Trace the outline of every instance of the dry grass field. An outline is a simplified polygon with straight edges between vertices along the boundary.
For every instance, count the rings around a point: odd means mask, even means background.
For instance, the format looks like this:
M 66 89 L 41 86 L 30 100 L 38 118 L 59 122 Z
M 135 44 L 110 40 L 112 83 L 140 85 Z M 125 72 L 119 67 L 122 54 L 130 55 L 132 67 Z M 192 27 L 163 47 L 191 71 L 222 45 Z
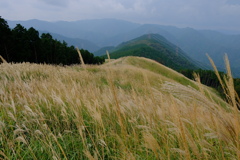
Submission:
M 4 63 L 0 64 L 0 159 L 16 160 L 21 159 L 88 159 L 92 160 L 99 159 L 163 159 L 240 159 L 240 119 L 235 100 L 230 77 L 226 91 L 229 95 L 229 103 L 224 102 L 218 95 L 216 91 L 199 83 L 190 80 L 178 73 L 149 59 L 134 57 L 124 57 L 99 66 L 55 66 L 24 63 L 20 64 L 12 64 Z

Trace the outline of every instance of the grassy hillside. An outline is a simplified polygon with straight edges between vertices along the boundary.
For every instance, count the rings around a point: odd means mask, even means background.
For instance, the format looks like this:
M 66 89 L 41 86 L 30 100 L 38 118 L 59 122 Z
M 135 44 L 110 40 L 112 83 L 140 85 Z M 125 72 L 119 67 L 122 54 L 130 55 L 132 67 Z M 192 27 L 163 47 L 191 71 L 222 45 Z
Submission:
M 65 67 L 24 63 L 20 64 L 11 64 L 1 63 L 0 69 L 0 159 L 240 159 L 239 142 L 240 125 L 239 114 L 235 108 L 221 100 L 214 90 L 190 80 L 178 73 L 154 61 L 145 58 L 131 57 L 126 57 L 112 61 L 101 66 L 75 66 Z
M 135 39 L 123 43 L 118 46 L 112 51 L 111 52 L 111 57 L 115 59 L 116 58 L 127 56 L 136 56 L 149 58 L 157 61 L 158 62 L 176 70 L 183 69 L 195 69 L 199 67 L 193 63 L 195 62 L 188 57 L 187 57 L 185 53 L 179 48 L 165 39 L 165 38 L 157 34 L 147 34 L 149 35 L 144 35 Z

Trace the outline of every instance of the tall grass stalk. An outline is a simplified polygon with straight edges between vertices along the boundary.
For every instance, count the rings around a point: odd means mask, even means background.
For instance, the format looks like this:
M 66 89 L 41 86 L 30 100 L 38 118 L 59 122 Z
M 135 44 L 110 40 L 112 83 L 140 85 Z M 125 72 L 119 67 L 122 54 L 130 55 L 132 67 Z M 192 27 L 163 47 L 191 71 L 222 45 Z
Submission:
M 230 64 L 227 54 L 226 53 L 224 58 L 227 74 L 227 75 L 223 77 L 223 81 L 222 79 L 219 75 L 218 71 L 212 59 L 208 56 L 209 59 L 213 67 L 218 78 L 226 96 L 229 102 L 233 108 L 234 113 L 233 126 L 233 134 L 235 135 L 234 142 L 236 146 L 236 149 L 237 159 L 240 159 L 240 136 L 239 138 L 240 132 L 240 125 L 239 110 L 238 106 L 237 101 L 239 101 L 239 98 L 234 88 L 234 83 L 231 71 Z
M 126 136 L 126 130 L 124 126 L 123 121 L 121 110 L 119 103 L 119 100 L 118 99 L 116 90 L 114 84 L 112 77 L 114 77 L 114 76 L 110 68 L 109 67 L 108 76 L 108 80 L 110 84 L 110 86 L 114 100 L 115 101 L 116 111 L 118 119 L 118 122 L 121 128 L 121 133 L 122 131 L 123 136 Z M 106 51 L 106 53 L 108 57 L 108 61 L 110 62 L 110 56 L 108 51 Z
M 110 56 L 108 50 L 106 50 L 106 53 L 109 61 L 110 63 Z
M 7 63 L 7 62 L 0 54 L 0 58 L 3 63 Z
M 78 53 L 80 60 L 81 64 L 85 69 L 85 64 L 83 59 L 82 56 L 82 55 L 79 49 L 78 48 L 77 46 L 76 49 Z

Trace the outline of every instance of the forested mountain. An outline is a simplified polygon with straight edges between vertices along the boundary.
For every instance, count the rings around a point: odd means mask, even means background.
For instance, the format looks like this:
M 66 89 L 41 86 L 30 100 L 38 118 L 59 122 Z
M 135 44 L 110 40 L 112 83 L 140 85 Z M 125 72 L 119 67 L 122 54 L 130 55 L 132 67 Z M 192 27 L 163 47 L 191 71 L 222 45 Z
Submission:
M 193 59 L 197 60 L 206 65 L 210 65 L 209 61 L 206 55 L 208 53 L 220 70 L 224 71 L 224 54 L 227 53 L 230 61 L 234 77 L 240 77 L 240 39 L 240 35 L 226 35 L 222 33 L 216 31 L 206 30 L 197 30 L 190 28 L 180 28 L 169 26 L 165 26 L 150 24 L 145 24 L 147 25 L 142 25 L 136 29 L 132 31 L 125 34 L 119 35 L 119 37 L 115 37 L 108 42 L 114 42 L 114 40 L 122 40 L 126 41 L 142 35 L 144 34 L 148 34 L 152 33 L 159 34 L 165 37 L 166 39 L 180 47 L 187 55 Z
M 38 63 L 57 64 L 61 64 L 66 65 L 75 64 L 79 63 L 79 57 L 75 47 L 71 46 L 69 47 L 65 41 L 62 42 L 53 38 L 51 34 L 47 33 L 42 33 L 40 36 L 38 31 L 31 26 L 28 30 L 20 24 L 18 24 L 12 29 L 10 29 L 7 23 L 4 19 L 0 17 L 0 55 L 8 62 L 29 62 Z M 103 63 L 105 59 L 98 57 L 94 57 L 94 55 L 88 51 L 82 49 L 81 52 L 85 63 L 92 64 L 96 64 Z
M 184 53 L 180 48 L 168 41 L 163 37 L 157 34 L 147 34 L 127 42 L 122 43 L 113 50 L 110 53 L 111 58 L 116 58 L 128 56 L 136 56 L 149 58 L 154 60 L 173 69 L 177 70 L 184 69 L 197 69 L 199 66 Z

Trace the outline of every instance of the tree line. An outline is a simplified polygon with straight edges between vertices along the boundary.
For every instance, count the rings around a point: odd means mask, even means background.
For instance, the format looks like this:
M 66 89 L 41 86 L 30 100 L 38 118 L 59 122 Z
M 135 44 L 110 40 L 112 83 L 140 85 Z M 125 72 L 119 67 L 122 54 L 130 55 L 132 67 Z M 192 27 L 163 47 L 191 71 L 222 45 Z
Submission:
M 193 70 L 188 69 L 186 70 L 180 70 L 179 72 L 190 79 L 194 80 L 195 76 L 194 78 L 193 73 L 195 73 L 199 75 L 200 77 L 201 83 L 208 86 L 215 88 L 220 94 L 224 99 L 225 97 L 224 92 L 218 79 L 214 71 L 210 70 L 201 70 L 203 69 Z M 238 78 L 234 78 L 234 85 L 235 91 L 236 91 L 239 96 L 240 94 L 240 79 Z M 224 76 L 226 76 L 227 75 L 223 72 L 218 72 L 222 80 Z
M 8 62 L 28 62 L 35 63 L 58 64 L 67 65 L 76 64 L 80 64 L 79 56 L 74 46 L 69 46 L 64 40 L 63 42 L 53 39 L 52 35 L 48 33 L 42 33 L 40 36 L 38 31 L 32 27 L 28 29 L 24 28 L 21 24 L 17 24 L 13 29 L 10 29 L 8 24 L 6 20 L 4 20 L 0 15 L 0 55 Z M 101 64 L 106 60 L 102 57 L 95 56 L 87 50 L 81 49 L 81 53 L 84 61 L 87 64 Z

